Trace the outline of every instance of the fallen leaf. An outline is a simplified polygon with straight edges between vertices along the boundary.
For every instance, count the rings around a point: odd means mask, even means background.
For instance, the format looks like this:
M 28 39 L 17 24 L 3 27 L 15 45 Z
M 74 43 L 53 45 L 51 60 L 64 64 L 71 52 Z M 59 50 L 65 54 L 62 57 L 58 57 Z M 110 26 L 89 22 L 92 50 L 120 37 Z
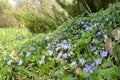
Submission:
M 80 68 L 76 68 L 74 71 L 74 74 L 77 75 L 79 74 Z
M 12 50 L 11 53 L 12 58 L 16 61 L 20 60 L 19 59 L 19 57 L 16 51 L 14 50 Z
M 120 28 L 118 29 L 116 29 L 112 31 L 113 38 L 119 42 L 120 42 Z
M 113 48 L 111 39 L 106 35 L 104 35 L 105 48 L 107 52 L 108 51 L 111 56 L 113 56 Z

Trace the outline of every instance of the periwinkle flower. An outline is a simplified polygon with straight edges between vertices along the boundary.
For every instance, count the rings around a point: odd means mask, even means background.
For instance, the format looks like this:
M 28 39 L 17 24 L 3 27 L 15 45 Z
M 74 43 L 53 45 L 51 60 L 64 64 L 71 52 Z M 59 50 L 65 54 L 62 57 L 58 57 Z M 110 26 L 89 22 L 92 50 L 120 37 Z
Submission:
M 101 64 L 101 59 L 99 58 L 98 57 L 95 61 L 96 64 Z
M 98 36 L 102 34 L 100 31 L 96 33 L 96 36 Z
M 95 67 L 95 62 L 93 62 L 89 65 L 93 68 Z
M 55 45 L 56 48 L 61 46 L 61 44 L 59 43 Z
M 83 28 L 90 27 L 88 25 L 84 25 Z
M 60 47 L 56 47 L 55 50 L 58 51 L 59 51 Z
M 29 57 L 31 53 L 30 52 L 26 52 L 26 58 L 28 55 Z
M 99 52 L 97 49 L 93 54 L 96 54 L 96 56 Z
M 68 45 L 66 44 L 61 46 L 65 49 L 68 49 Z
M 91 27 L 93 28 L 98 26 L 99 24 L 100 23 L 96 23 Z
M 14 60 L 10 60 L 6 63 L 9 65 L 11 65 L 11 64 L 13 61 Z
M 86 73 L 90 71 L 95 69 L 95 63 L 94 62 L 89 65 L 87 63 L 83 69 L 84 72 Z
M 45 56 L 42 56 L 41 60 L 39 60 L 39 64 L 42 64 L 44 62 L 45 58 Z
M 87 48 L 91 48 L 92 46 L 92 42 L 90 42 L 87 46 Z
M 18 63 L 19 66 L 22 65 L 22 60 L 20 59 Z
M 61 47 L 66 50 L 70 50 L 71 48 L 71 46 L 70 45 L 61 43 Z
M 86 27 L 88 28 L 84 28 L 87 30 L 92 30 L 92 27 Z
M 92 30 L 92 27 L 87 26 L 89 25 L 85 25 L 82 27 L 86 29 L 84 30 Z
M 59 54 L 58 52 L 58 58 L 59 58 L 63 55 L 61 51 Z
M 65 52 L 63 55 L 64 58 L 67 58 L 68 56 L 67 52 L 66 54 Z
M 69 46 L 68 44 L 68 50 L 72 49 L 71 48 L 70 44 Z
M 91 66 L 87 64 L 86 66 L 85 64 L 85 68 L 84 66 L 83 71 L 87 73 L 88 72 L 93 68 Z
M 46 40 L 49 40 L 51 38 L 48 36 L 47 35 Z
M 84 21 L 80 21 L 80 24 L 83 25 L 84 23 Z
M 79 60 L 82 64 L 82 65 L 87 61 L 83 58 L 79 58 Z
M 83 28 L 85 28 L 85 29 L 90 27 L 88 25 L 84 25 Z
M 52 50 L 48 50 L 49 57 L 50 56 L 52 56 L 53 52 Z
M 107 57 L 108 53 L 108 51 L 103 51 L 100 53 L 102 57 Z
M 40 59 L 39 64 L 41 64 L 45 61 L 41 60 Z
M 77 64 L 75 60 L 74 62 L 71 63 L 70 66 L 76 65 Z
M 63 42 L 63 44 L 67 44 L 67 40 L 63 40 L 62 44 Z

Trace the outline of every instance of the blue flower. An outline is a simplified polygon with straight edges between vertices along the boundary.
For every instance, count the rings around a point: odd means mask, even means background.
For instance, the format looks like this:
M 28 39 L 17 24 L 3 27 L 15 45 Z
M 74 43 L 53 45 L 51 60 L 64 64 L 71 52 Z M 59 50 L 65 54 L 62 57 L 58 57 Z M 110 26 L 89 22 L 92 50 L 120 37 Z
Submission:
M 82 65 L 87 61 L 83 58 L 79 58 L 79 60 L 82 64 Z
M 108 53 L 108 51 L 102 51 L 101 54 L 102 57 L 107 57 Z
M 84 25 L 83 28 L 85 28 L 85 29 L 90 27 L 88 25 Z
M 70 44 L 69 46 L 68 44 L 68 50 L 72 49 L 71 48 Z
M 67 44 L 67 40 L 63 40 L 62 44 L 63 42 L 63 44 Z
M 71 63 L 70 66 L 76 65 L 77 64 L 75 60 L 74 62 Z
M 85 64 L 85 68 L 84 66 L 83 71 L 87 73 L 88 72 L 93 68 L 91 66 L 87 64 L 86 66 Z
M 96 56 L 99 52 L 97 49 L 93 54 L 96 54 Z
M 18 63 L 18 65 L 22 65 L 22 60 L 20 59 Z
M 58 52 L 58 58 L 59 58 L 63 55 L 61 51 L 59 54 Z
M 92 46 L 92 42 L 90 42 L 87 46 L 87 48 L 91 48 Z
M 68 49 L 68 45 L 66 44 L 67 45 L 63 45 L 64 50 L 65 49 Z
M 95 61 L 96 64 L 101 64 L 101 59 L 99 58 L 98 57 Z
M 66 50 L 70 50 L 71 48 L 71 46 L 70 45 L 61 43 L 61 47 Z
M 68 56 L 67 52 L 66 54 L 65 52 L 63 55 L 64 58 L 67 58 Z
M 101 32 L 97 32 L 96 35 L 97 36 L 101 35 L 102 33 Z
M 80 24 L 83 25 L 84 23 L 84 21 L 80 21 Z
M 84 30 L 92 30 L 92 27 L 87 26 L 89 25 L 85 25 L 82 27 L 86 29 Z
M 41 60 L 40 59 L 39 64 L 41 64 L 45 61 Z
M 98 26 L 99 24 L 100 23 L 96 23 L 91 27 L 93 28 Z
M 9 65 L 11 65 L 11 64 L 13 61 L 14 60 L 10 60 L 6 63 Z
M 46 40 L 49 40 L 51 38 L 48 36 L 47 35 Z
M 95 69 L 95 63 L 94 62 L 88 65 L 87 63 L 83 69 L 84 72 L 86 73 L 90 71 Z
M 48 53 L 50 57 L 53 53 L 53 51 L 52 50 L 48 50 Z
M 41 61 L 40 59 L 39 64 L 42 64 L 45 60 L 45 56 L 42 56 Z
M 89 65 L 93 68 L 95 67 L 95 62 L 94 62 Z
M 26 52 L 26 58 L 28 55 L 29 57 L 31 53 L 30 52 Z
M 59 51 L 61 44 L 59 43 L 55 45 L 55 50 L 58 51 Z
M 59 51 L 60 47 L 58 47 L 54 49 L 57 51 Z
M 54 46 L 56 47 L 60 47 L 62 45 L 59 43 Z

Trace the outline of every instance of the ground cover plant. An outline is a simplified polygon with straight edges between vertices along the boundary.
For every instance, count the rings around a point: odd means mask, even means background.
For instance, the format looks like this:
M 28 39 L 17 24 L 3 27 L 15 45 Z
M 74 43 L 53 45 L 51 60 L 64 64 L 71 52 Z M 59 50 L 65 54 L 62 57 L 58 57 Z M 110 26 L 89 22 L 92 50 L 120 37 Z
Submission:
M 1 28 L 0 31 L 0 49 L 1 51 L 0 52 L 4 51 L 3 52 L 5 51 L 9 52 L 15 48 L 18 47 L 18 44 L 25 41 L 26 40 L 28 40 L 31 36 L 32 38 L 32 34 L 26 29 L 12 28 Z
M 115 3 L 117 4 L 110 5 L 109 8 L 104 11 L 102 10 L 97 13 L 92 14 L 87 16 L 88 17 L 77 17 L 66 22 L 54 31 L 49 33 L 44 34 L 39 34 L 33 37 L 28 37 L 25 41 L 21 42 L 17 45 L 19 47 L 14 47 L 14 50 L 9 51 L 8 53 L 3 56 L 1 56 L 0 63 L 1 61 L 0 68 L 0 79 L 3 80 L 119 80 L 120 78 L 120 61 L 119 57 L 120 57 L 119 51 L 120 49 L 119 40 L 119 36 L 116 36 L 117 33 L 119 33 L 120 13 L 120 8 L 119 3 Z M 111 53 L 108 49 L 107 51 L 105 45 L 108 44 L 110 48 L 111 48 L 112 52 Z M 112 43 L 112 47 L 110 47 L 110 43 Z M 109 45 L 108 43 L 110 41 Z

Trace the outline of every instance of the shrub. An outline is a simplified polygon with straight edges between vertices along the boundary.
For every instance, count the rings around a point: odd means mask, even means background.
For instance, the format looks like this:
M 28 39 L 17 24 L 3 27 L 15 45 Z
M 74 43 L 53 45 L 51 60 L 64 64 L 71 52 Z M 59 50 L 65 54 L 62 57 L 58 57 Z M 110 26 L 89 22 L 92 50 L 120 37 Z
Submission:
M 43 17 L 44 16 L 39 16 L 35 14 L 32 12 L 21 12 L 12 14 L 16 17 L 14 18 L 18 19 L 21 23 L 25 24 L 25 26 L 29 31 L 33 33 L 38 33 L 36 34 L 41 33 L 47 32 L 51 30 L 54 30 L 58 27 L 56 26 L 60 26 L 64 21 L 68 19 L 66 15 L 62 12 L 59 12 L 53 5 L 52 11 L 54 12 L 51 14 L 45 12 L 41 13 L 45 16 Z

